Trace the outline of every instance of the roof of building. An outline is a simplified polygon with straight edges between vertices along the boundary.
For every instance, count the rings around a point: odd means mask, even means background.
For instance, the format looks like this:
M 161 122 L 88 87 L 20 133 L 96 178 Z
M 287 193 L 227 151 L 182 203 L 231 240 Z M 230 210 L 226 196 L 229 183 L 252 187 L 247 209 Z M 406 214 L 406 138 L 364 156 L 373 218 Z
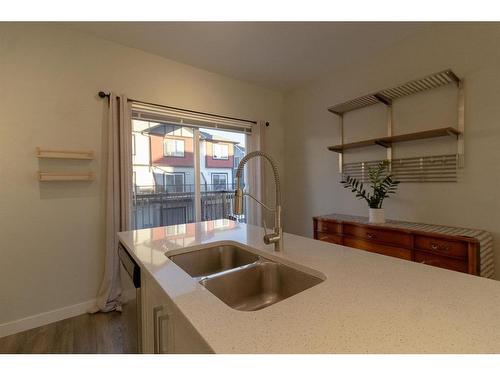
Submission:
M 144 134 L 154 135 L 163 137 L 175 130 L 177 130 L 178 126 L 173 127 L 172 125 L 165 123 L 160 123 L 153 126 L 141 132 Z M 222 137 L 218 135 L 213 135 L 207 132 L 200 131 L 201 139 L 213 142 L 222 142 L 229 143 L 238 144 L 238 142 Z M 187 129 L 191 130 L 188 127 Z

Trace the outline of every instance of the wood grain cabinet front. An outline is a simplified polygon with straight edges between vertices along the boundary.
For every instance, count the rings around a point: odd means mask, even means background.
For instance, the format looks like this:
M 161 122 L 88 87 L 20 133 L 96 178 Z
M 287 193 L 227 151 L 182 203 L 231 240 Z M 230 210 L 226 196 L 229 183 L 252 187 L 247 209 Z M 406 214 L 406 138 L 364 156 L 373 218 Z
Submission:
M 328 217 L 314 217 L 314 238 L 320 240 L 385 255 L 461 272 L 479 275 L 480 258 L 479 242 L 476 238 L 457 235 L 443 234 L 423 231 L 419 229 L 404 228 L 388 225 L 375 225 L 366 223 L 361 220 L 353 221 L 334 218 L 341 215 L 328 215 Z
M 352 247 L 380 254 L 399 258 L 407 260 L 412 260 L 411 250 L 403 248 L 387 245 L 377 243 L 370 241 L 348 237 L 345 237 L 343 245 L 347 246 Z
M 467 255 L 468 246 L 466 242 L 460 241 L 454 241 L 433 237 L 416 235 L 415 238 L 415 248 L 418 249 L 442 255 L 447 256 L 462 258 L 466 258 L 468 254 Z
M 385 243 L 391 245 L 403 247 L 407 247 L 411 246 L 412 240 L 411 235 L 391 230 L 386 230 L 364 226 L 349 224 L 345 224 L 343 227 L 343 235 L 350 235 L 367 241 Z

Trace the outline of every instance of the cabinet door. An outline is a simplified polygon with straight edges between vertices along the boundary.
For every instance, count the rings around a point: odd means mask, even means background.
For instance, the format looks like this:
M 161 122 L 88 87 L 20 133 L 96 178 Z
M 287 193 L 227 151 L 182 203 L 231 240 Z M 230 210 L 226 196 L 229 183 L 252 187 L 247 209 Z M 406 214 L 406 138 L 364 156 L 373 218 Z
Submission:
M 143 303 L 143 353 L 167 354 L 171 353 L 182 354 L 195 354 L 214 353 L 206 342 L 205 342 L 194 328 L 180 312 L 168 296 L 150 277 L 145 275 L 142 285 Z
M 162 295 L 153 280 L 142 274 L 141 292 L 142 329 L 142 352 L 148 354 L 159 353 L 159 318 L 165 314 L 164 300 L 162 299 Z

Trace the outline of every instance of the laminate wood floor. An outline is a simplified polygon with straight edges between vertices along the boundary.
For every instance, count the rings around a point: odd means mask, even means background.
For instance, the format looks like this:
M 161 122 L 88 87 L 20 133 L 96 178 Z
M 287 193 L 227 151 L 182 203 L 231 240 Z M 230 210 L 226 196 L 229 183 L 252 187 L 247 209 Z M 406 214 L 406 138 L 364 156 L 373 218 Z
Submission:
M 119 354 L 126 353 L 130 354 L 137 353 L 135 310 L 135 303 L 129 302 L 123 306 L 123 312 L 98 313 L 94 314 L 85 314 L 5 337 L 0 339 L 0 354 L 6 354 Z

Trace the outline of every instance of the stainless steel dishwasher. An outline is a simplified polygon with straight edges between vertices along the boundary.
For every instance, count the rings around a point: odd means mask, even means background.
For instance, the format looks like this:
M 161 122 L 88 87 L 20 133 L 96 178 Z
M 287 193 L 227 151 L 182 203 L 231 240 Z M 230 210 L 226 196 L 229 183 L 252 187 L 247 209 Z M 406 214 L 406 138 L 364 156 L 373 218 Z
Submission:
M 136 291 L 135 296 L 135 317 L 130 320 L 135 322 L 137 326 L 136 332 L 137 334 L 137 349 L 138 353 L 142 353 L 142 324 L 141 301 L 141 275 L 140 268 L 135 261 L 120 242 L 118 249 L 118 254 L 122 265 L 127 273 L 130 277 L 132 281 Z M 134 301 L 129 301 L 126 303 L 130 303 Z

